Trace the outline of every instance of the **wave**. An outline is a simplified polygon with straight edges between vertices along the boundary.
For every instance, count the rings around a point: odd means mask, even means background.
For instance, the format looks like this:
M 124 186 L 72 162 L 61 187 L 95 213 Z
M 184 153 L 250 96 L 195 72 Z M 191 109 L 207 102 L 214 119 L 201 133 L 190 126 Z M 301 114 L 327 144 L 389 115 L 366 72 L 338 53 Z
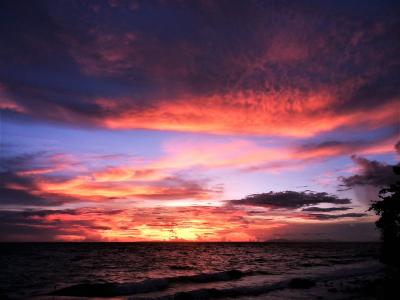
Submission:
M 363 265 L 358 264 L 348 266 L 343 268 L 309 274 L 309 276 L 300 276 L 293 274 L 285 278 L 276 277 L 274 281 L 264 281 L 242 280 L 238 283 L 226 285 L 217 284 L 220 282 L 228 282 L 243 279 L 248 276 L 267 275 L 270 273 L 260 271 L 254 272 L 250 271 L 246 272 L 234 269 L 227 271 L 212 273 L 204 273 L 193 275 L 144 280 L 140 282 L 126 283 L 98 283 L 78 284 L 57 290 L 49 294 L 57 296 L 96 297 L 104 297 L 133 296 L 127 299 L 156 299 L 160 300 L 175 299 L 204 299 L 230 297 L 255 296 L 286 288 L 297 289 L 311 288 L 320 282 L 364 274 L 378 272 L 383 267 L 379 264 Z
M 267 293 L 274 290 L 283 289 L 289 286 L 289 282 L 280 282 L 275 284 L 259 286 L 236 287 L 223 289 L 211 288 L 206 288 L 188 291 L 180 292 L 155 298 L 154 297 L 148 298 L 127 298 L 130 300 L 167 300 L 172 299 L 176 300 L 199 299 L 205 299 L 216 298 L 229 297 L 252 296 L 256 296 Z
M 312 276 L 287 278 L 273 283 L 248 286 L 237 286 L 225 288 L 202 288 L 183 291 L 161 296 L 151 297 L 129 297 L 128 300 L 178 300 L 201 299 L 231 298 L 246 297 L 255 297 L 275 291 L 289 289 L 306 289 L 316 287 L 318 283 L 331 281 L 332 280 L 342 279 L 370 274 L 377 274 L 383 270 L 381 264 L 373 264 L 368 266 L 361 266 L 359 265 L 355 268 L 338 269 L 333 271 Z
M 50 295 L 63 296 L 88 297 L 106 297 L 123 296 L 165 290 L 170 284 L 168 280 L 164 279 L 150 279 L 139 282 L 129 283 L 96 283 L 80 284 L 74 285 L 60 289 L 50 293 Z
M 234 269 L 234 270 L 212 273 L 203 273 L 194 275 L 170 277 L 169 278 L 151 279 L 138 282 L 126 283 L 87 283 L 74 285 L 60 289 L 50 293 L 50 295 L 65 296 L 96 297 L 104 297 L 121 296 L 137 294 L 160 291 L 167 289 L 171 284 L 178 283 L 208 283 L 215 282 L 236 280 L 250 274 L 249 272 L 244 272 Z
M 246 275 L 250 275 L 252 273 L 248 272 L 244 272 L 239 270 L 234 269 L 234 270 L 225 271 L 221 272 L 213 273 L 203 273 L 195 275 L 184 276 L 180 276 L 171 278 L 169 279 L 173 282 L 186 282 L 201 283 L 205 283 L 223 281 L 227 281 L 239 279 Z

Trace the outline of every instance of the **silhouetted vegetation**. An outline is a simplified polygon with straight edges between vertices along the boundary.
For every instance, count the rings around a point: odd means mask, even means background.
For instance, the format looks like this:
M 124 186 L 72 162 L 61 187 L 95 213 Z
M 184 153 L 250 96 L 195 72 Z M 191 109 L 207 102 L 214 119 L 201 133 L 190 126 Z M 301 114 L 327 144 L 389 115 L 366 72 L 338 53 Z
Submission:
M 373 210 L 380 217 L 376 223 L 376 225 L 381 232 L 382 244 L 381 260 L 384 264 L 400 267 L 400 181 L 397 181 L 386 188 L 382 189 L 379 193 L 380 200 L 373 202 L 369 210 Z M 393 168 L 395 175 L 400 175 L 400 166 L 395 166 Z

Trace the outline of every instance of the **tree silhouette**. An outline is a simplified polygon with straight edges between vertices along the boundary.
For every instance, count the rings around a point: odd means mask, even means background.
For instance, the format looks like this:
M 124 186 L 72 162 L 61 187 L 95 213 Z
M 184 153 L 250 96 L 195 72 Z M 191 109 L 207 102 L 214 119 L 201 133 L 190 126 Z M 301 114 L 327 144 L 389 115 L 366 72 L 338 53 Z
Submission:
M 376 225 L 381 232 L 382 245 L 381 260 L 385 264 L 400 267 L 400 181 L 396 181 L 387 188 L 382 189 L 379 193 L 380 200 L 374 201 L 371 205 L 369 209 L 374 211 L 380 217 L 376 223 Z M 394 166 L 393 168 L 395 175 L 400 175 L 400 166 Z

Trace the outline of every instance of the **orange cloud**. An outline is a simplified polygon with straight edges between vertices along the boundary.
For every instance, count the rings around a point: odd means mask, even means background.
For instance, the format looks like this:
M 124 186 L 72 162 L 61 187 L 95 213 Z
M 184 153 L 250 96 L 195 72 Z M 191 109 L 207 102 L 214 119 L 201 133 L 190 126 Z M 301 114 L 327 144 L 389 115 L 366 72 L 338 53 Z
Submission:
M 250 92 L 227 95 L 217 95 L 209 97 L 200 97 L 196 98 L 190 97 L 174 101 L 159 101 L 149 108 L 133 109 L 128 107 L 116 115 L 97 120 L 99 125 L 114 129 L 127 129 L 136 128 L 216 133 L 223 134 L 237 133 L 241 134 L 276 135 L 306 137 L 345 126 L 355 126 L 362 125 L 373 128 L 392 123 L 396 120 L 395 101 L 387 103 L 372 110 L 367 108 L 341 113 L 334 111 L 333 106 L 337 99 L 331 95 L 331 91 L 323 91 L 311 93 L 306 93 L 294 90 L 286 92 L 282 91 L 269 94 Z M 101 99 L 96 103 L 105 109 L 118 106 L 118 101 Z
M 120 241 L 174 241 L 178 240 L 193 241 L 241 241 L 256 240 L 255 236 L 247 232 L 248 224 L 246 218 L 246 212 L 226 207 L 196 206 L 183 208 L 173 207 L 132 209 L 126 210 L 109 210 L 90 208 L 84 208 L 73 210 L 47 211 L 40 213 L 31 212 L 28 221 L 36 226 L 41 226 L 54 229 L 62 229 L 62 233 L 57 235 L 56 239 L 67 240 L 85 240 L 95 236 L 97 240 Z M 280 225 L 275 222 L 259 224 L 255 222 L 253 228 L 272 228 Z
M 189 23 L 189 27 L 179 26 L 167 32 L 169 18 L 158 18 L 159 22 L 148 27 L 132 23 L 131 10 L 123 15 L 91 6 L 77 13 L 81 20 L 98 16 L 99 10 L 104 20 L 99 26 L 84 26 L 78 30 L 68 30 L 64 20 L 53 18 L 47 27 L 52 33 L 45 37 L 38 31 L 30 32 L 32 37 L 16 36 L 8 37 L 7 52 L 15 54 L 8 63 L 10 68 L 21 59 L 34 70 L 41 59 L 62 69 L 53 70 L 59 77 L 59 87 L 52 81 L 45 80 L 40 84 L 33 80 L 3 79 L 12 97 L 2 101 L 2 108 L 29 115 L 37 120 L 56 121 L 74 125 L 95 126 L 116 129 L 143 129 L 201 132 L 216 134 L 241 134 L 307 137 L 344 127 L 355 127 L 365 129 L 380 127 L 397 122 L 396 105 L 399 100 L 397 83 L 398 49 L 396 26 L 397 20 L 389 5 L 381 5 L 381 12 L 362 23 L 347 12 L 342 15 L 340 27 L 327 10 L 317 6 L 304 10 L 296 4 L 285 7 L 288 13 L 283 15 L 274 5 L 246 5 L 246 9 L 241 9 L 243 19 L 238 23 L 236 8 L 226 4 L 215 4 L 214 10 L 201 9 L 181 4 L 173 4 L 167 15 L 175 15 L 177 22 Z M 181 14 L 182 10 L 191 15 L 201 14 L 200 19 L 215 22 L 211 27 L 205 22 L 192 22 Z M 75 87 L 62 78 L 64 74 L 81 82 Z M 156 15 L 165 11 L 155 4 L 150 11 Z M 26 57 L 22 44 L 31 52 L 32 56 Z M 72 61 L 77 64 L 72 70 L 66 68 Z M 225 34 L 229 27 L 235 34 Z M 278 20 L 272 25 L 269 20 Z M 58 45 L 66 45 L 58 50 Z
M 133 162 L 113 167 L 105 167 L 92 170 L 91 165 L 86 165 L 76 157 L 59 154 L 36 153 L 31 155 L 25 155 L 8 159 L 5 167 L 6 171 L 3 171 L 4 181 L 2 185 L 10 195 L 6 197 L 12 199 L 16 197 L 16 192 L 20 196 L 24 195 L 34 199 L 40 204 L 39 200 L 48 205 L 69 202 L 115 200 L 132 200 L 138 198 L 152 200 L 166 199 L 170 200 L 189 199 L 210 199 L 221 193 L 223 190 L 221 185 L 210 186 L 207 179 L 184 178 L 170 168 L 153 168 L 149 165 L 138 167 L 138 162 Z M 103 162 L 103 157 L 93 158 Z
M 112 168 L 108 168 L 104 170 L 94 173 L 93 176 L 97 182 L 111 182 L 116 181 L 139 180 L 158 180 L 163 178 L 162 174 L 157 171 L 149 169 L 135 169 L 127 167 L 116 167 Z
M 165 155 L 139 168 L 129 165 L 121 165 L 117 167 L 108 167 L 98 170 L 76 170 L 75 175 L 67 179 L 55 179 L 47 174 L 59 171 L 69 170 L 71 166 L 67 163 L 71 158 L 63 162 L 63 155 L 53 159 L 54 165 L 46 168 L 31 168 L 19 170 L 16 174 L 23 177 L 29 177 L 34 184 L 25 186 L 18 182 L 9 182 L 6 187 L 15 190 L 25 191 L 38 197 L 51 197 L 89 201 L 99 201 L 115 199 L 126 200 L 142 198 L 150 200 L 165 199 L 171 200 L 186 199 L 214 199 L 223 192 L 221 186 L 211 185 L 205 180 L 193 180 L 175 176 L 176 172 L 188 171 L 192 168 L 201 168 L 205 170 L 227 168 L 251 171 L 263 170 L 274 171 L 284 168 L 295 168 L 304 167 L 305 163 L 317 162 L 325 159 L 342 155 L 377 153 L 382 153 L 393 151 L 394 138 L 390 138 L 383 141 L 363 142 L 330 142 L 306 145 L 302 147 L 272 147 L 262 146 L 247 140 L 236 139 L 226 143 L 207 141 L 190 141 L 182 142 L 172 141 L 164 145 Z
M 64 197 L 72 197 L 78 199 L 92 201 L 96 201 L 108 199 L 132 199 L 136 198 L 159 199 L 208 199 L 220 192 L 218 189 L 203 187 L 201 183 L 194 181 L 185 180 L 173 177 L 168 177 L 161 180 L 146 182 L 146 183 L 135 181 L 116 181 L 115 177 L 111 180 L 105 182 L 103 178 L 99 181 L 90 176 L 79 176 L 72 179 L 61 181 L 53 181 L 42 179 L 35 182 L 38 189 L 35 194 L 54 194 Z
M 291 211 L 275 212 L 264 210 L 255 211 L 236 208 L 232 206 L 190 206 L 186 207 L 155 207 L 122 209 L 118 210 L 106 208 L 92 208 L 88 207 L 71 210 L 61 210 L 29 211 L 24 213 L 25 219 L 19 220 L 19 223 L 31 227 L 40 228 L 45 232 L 53 233 L 52 239 L 67 241 L 82 241 L 86 240 L 109 241 L 254 241 L 271 237 L 276 230 L 285 228 L 289 229 L 299 225 L 312 224 L 316 226 L 322 222 L 326 224 L 339 224 L 365 215 L 363 214 L 352 213 L 336 215 L 320 214 L 307 214 Z
M 387 99 L 381 105 L 372 107 L 364 106 L 349 109 L 350 103 L 345 101 L 341 101 L 342 94 L 349 93 L 364 82 L 352 82 L 344 85 L 340 93 L 331 87 L 321 88 L 305 91 L 301 89 L 288 88 L 275 90 L 271 89 L 267 92 L 261 91 L 233 91 L 229 93 L 216 93 L 205 96 L 183 92 L 174 99 L 167 99 L 159 98 L 149 101 L 149 105 L 142 105 L 134 104 L 139 100 L 132 98 L 108 98 L 86 99 L 81 101 L 96 108 L 97 114 L 84 115 L 58 103 L 51 103 L 51 110 L 44 112 L 46 118 L 73 123 L 83 123 L 117 130 L 122 129 L 138 129 L 167 130 L 189 132 L 200 132 L 218 134 L 234 134 L 271 135 L 301 137 L 309 137 L 343 127 L 361 127 L 371 129 L 395 123 L 398 119 L 396 108 L 399 99 L 395 98 Z M 5 99 L 0 109 L 6 109 L 29 115 L 34 115 L 39 113 L 13 100 Z

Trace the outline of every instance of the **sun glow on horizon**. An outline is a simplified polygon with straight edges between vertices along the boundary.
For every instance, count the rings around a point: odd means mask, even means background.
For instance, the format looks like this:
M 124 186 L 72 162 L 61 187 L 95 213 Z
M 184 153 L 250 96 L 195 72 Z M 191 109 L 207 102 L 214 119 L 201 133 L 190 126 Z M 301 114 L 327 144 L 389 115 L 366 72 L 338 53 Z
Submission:
M 132 6 L 131 0 L 65 1 L 1 1 L 1 12 L 5 30 L 1 36 L 0 101 L 1 144 L 0 189 L 0 241 L 254 241 L 285 237 L 298 238 L 377 239 L 372 212 L 367 210 L 371 200 L 376 199 L 379 189 L 393 181 L 392 168 L 400 159 L 399 110 L 399 67 L 398 8 L 393 1 L 379 1 L 379 5 L 366 0 L 355 6 L 343 1 L 314 2 L 310 5 L 295 1 L 141 1 Z

